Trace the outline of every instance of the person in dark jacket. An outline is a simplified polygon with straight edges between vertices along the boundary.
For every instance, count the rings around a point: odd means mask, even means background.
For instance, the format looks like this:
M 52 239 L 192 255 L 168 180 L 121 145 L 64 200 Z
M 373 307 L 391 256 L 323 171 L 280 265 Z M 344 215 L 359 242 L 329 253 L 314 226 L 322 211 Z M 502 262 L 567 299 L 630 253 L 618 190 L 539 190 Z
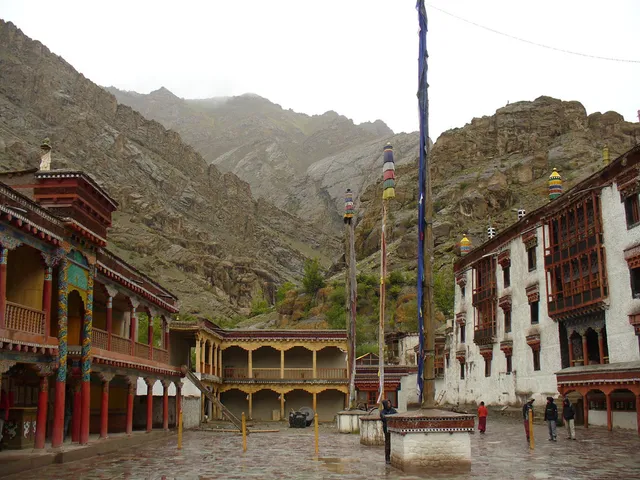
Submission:
M 575 431 L 575 411 L 568 397 L 565 397 L 563 401 L 563 417 L 567 429 L 568 439 L 576 440 Z
M 385 438 L 385 460 L 388 465 L 390 462 L 391 445 L 390 434 L 387 429 L 387 416 L 398 413 L 391 405 L 390 400 L 383 400 L 382 403 L 383 408 L 380 413 L 380 417 L 382 421 L 383 430 Z
M 547 403 L 545 408 L 544 419 L 547 422 L 549 431 L 549 441 L 557 441 L 556 423 L 558 418 L 558 410 L 553 398 L 549 396 L 547 399 Z
M 523 412 L 524 425 L 527 441 L 528 443 L 530 439 L 529 424 L 529 415 L 533 415 L 533 404 L 534 400 L 532 397 L 528 402 L 524 404 L 522 412 Z

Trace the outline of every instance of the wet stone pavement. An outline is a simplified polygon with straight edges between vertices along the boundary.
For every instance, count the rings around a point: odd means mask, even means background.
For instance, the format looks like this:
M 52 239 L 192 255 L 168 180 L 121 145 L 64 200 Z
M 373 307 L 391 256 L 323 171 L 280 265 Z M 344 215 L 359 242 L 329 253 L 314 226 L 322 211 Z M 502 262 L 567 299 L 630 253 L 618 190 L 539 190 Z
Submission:
M 284 424 L 259 425 L 255 428 L 281 428 L 278 433 L 256 433 L 248 436 L 248 451 L 243 454 L 241 435 L 206 431 L 186 431 L 182 451 L 176 449 L 177 436 L 127 450 L 82 461 L 52 466 L 5 478 L 14 480 L 49 479 L 204 479 L 405 479 L 434 478 L 459 480 L 482 479 L 640 479 L 640 438 L 635 431 L 621 430 L 610 432 L 603 428 L 577 428 L 578 441 L 565 440 L 565 429 L 558 427 L 558 442 L 548 442 L 545 425 L 535 425 L 536 449 L 530 452 L 526 442 L 522 423 L 506 418 L 489 418 L 487 433 L 483 435 L 475 433 L 471 439 L 473 461 L 471 471 L 463 474 L 425 471 L 423 475 L 406 475 L 392 467 L 385 465 L 383 447 L 367 447 L 360 445 L 358 435 L 338 434 L 333 427 L 322 425 L 320 433 L 320 457 L 315 459 L 313 429 L 290 429 Z

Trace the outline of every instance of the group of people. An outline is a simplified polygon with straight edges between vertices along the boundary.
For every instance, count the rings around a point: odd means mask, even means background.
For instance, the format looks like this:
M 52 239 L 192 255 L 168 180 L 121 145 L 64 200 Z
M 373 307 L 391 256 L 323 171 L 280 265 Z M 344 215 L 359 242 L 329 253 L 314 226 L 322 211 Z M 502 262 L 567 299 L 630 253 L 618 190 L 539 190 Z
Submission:
M 558 408 L 553 398 L 549 396 L 545 407 L 544 418 L 548 426 L 549 437 L 549 441 L 557 441 L 557 432 Z M 576 440 L 575 429 L 575 410 L 569 399 L 566 396 L 563 400 L 563 408 L 562 412 L 563 418 L 567 431 L 568 439 Z M 530 441 L 529 419 L 533 414 L 533 407 L 534 399 L 532 398 L 525 403 L 522 410 L 526 437 L 528 442 Z M 483 401 L 478 408 L 478 429 L 481 434 L 485 434 L 487 424 L 488 410 Z

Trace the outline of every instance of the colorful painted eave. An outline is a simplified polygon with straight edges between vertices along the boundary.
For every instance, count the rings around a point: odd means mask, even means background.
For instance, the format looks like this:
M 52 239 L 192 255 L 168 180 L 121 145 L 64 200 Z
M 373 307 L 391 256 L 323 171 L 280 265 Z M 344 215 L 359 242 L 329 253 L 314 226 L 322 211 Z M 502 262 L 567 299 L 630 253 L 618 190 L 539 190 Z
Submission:
M 118 208 L 118 203 L 101 187 L 98 184 L 91 176 L 84 172 L 71 170 L 61 170 L 40 171 L 40 170 L 35 173 L 35 179 L 53 179 L 76 178 L 82 179 L 91 186 L 94 190 L 108 201 L 113 206 L 114 210 Z

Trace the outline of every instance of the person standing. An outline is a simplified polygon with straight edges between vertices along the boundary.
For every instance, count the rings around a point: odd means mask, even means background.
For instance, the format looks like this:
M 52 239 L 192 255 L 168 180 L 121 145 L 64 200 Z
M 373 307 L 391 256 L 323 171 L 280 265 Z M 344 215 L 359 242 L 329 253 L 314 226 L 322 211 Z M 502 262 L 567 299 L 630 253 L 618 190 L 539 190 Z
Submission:
M 563 417 L 567 429 L 568 439 L 576 440 L 575 431 L 575 411 L 568 397 L 565 397 L 563 401 Z
M 391 443 L 390 434 L 387 429 L 387 416 L 398 413 L 391 405 L 390 400 L 383 400 L 382 403 L 383 408 L 380 413 L 380 417 L 382 421 L 383 430 L 385 438 L 385 460 L 387 464 L 390 464 Z
M 478 429 L 482 435 L 483 434 L 484 434 L 486 430 L 486 423 L 488 414 L 488 410 L 484 404 L 483 400 L 478 408 Z
M 533 414 L 533 404 L 534 400 L 532 397 L 523 407 L 523 411 L 524 425 L 527 441 L 528 443 L 530 439 L 529 422 L 529 416 Z
M 549 396 L 547 399 L 547 403 L 545 409 L 544 420 L 548 423 L 549 437 L 549 441 L 557 441 L 556 423 L 558 418 L 558 410 L 553 398 Z

